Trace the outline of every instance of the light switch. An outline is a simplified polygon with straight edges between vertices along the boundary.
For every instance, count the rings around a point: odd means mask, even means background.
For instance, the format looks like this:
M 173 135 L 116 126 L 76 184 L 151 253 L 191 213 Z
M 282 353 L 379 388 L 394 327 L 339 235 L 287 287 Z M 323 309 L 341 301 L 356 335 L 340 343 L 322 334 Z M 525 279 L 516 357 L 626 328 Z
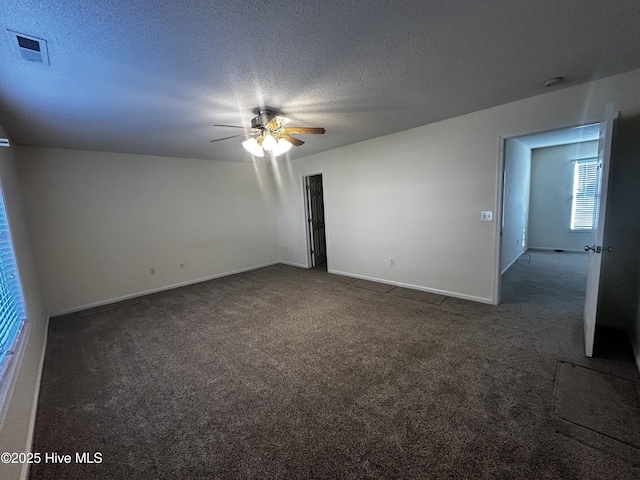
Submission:
M 481 214 L 481 220 L 491 222 L 493 219 L 493 212 L 491 211 L 482 211 Z

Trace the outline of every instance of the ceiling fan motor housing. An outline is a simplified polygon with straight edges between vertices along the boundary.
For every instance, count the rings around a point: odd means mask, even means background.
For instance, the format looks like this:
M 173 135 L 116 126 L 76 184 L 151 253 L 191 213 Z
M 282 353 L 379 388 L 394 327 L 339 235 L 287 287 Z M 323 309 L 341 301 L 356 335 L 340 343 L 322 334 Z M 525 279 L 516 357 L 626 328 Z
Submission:
M 259 115 L 255 117 L 251 120 L 251 124 L 252 128 L 256 128 L 260 129 L 264 128 L 266 124 L 274 118 L 274 113 L 270 110 L 265 109 L 259 111 Z

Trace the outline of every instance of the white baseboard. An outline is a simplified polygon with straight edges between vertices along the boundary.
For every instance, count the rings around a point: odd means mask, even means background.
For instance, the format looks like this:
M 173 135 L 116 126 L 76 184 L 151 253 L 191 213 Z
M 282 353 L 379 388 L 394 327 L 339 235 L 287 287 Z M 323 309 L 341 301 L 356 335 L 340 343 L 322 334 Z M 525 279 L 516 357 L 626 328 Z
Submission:
M 411 284 L 373 277 L 345 272 L 329 269 L 328 273 L 336 274 L 354 278 L 372 281 L 396 286 L 447 296 L 493 305 L 492 299 L 463 294 L 456 292 L 452 292 L 444 290 L 429 288 Z
M 73 313 L 88 309 L 110 304 L 150 294 L 195 284 L 214 279 L 271 266 L 283 262 L 279 261 L 275 261 L 267 263 L 243 268 L 214 275 L 169 285 L 157 288 L 130 294 L 94 303 L 84 305 L 52 313 L 51 317 Z
M 303 268 L 307 269 L 309 267 L 305 264 L 304 264 L 293 262 L 285 261 L 281 260 L 279 263 L 291 266 Z
M 588 253 L 581 249 L 575 249 L 559 248 L 537 247 L 530 247 L 526 250 L 547 251 L 555 251 L 559 250 L 563 252 L 572 253 Z
M 46 322 L 44 336 L 38 373 L 37 375 L 31 413 L 29 423 L 27 438 L 27 443 L 25 446 L 24 452 L 31 452 L 32 450 L 33 442 L 39 397 L 42 377 L 46 350 L 47 342 L 48 344 L 49 317 Z M 27 480 L 29 475 L 29 470 L 30 464 L 26 462 L 23 465 L 20 478 L 23 480 Z
M 502 269 L 501 274 L 502 275 L 503 274 L 520 259 L 520 257 L 526 253 L 528 249 L 528 247 L 521 247 L 521 251 L 518 254 L 506 267 Z
M 507 270 L 517 262 L 524 253 L 524 252 L 520 254 L 513 260 L 501 271 L 501 275 L 504 275 Z

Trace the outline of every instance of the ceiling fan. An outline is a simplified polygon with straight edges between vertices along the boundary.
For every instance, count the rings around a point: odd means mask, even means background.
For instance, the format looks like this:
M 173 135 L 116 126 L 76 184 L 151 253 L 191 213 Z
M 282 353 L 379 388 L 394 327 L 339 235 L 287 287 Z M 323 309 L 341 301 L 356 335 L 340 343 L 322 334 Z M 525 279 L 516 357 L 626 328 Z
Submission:
M 251 120 L 251 132 L 231 136 L 212 140 L 210 142 L 215 142 L 234 138 L 250 136 L 250 138 L 242 142 L 243 147 L 253 155 L 263 157 L 266 151 L 274 157 L 282 154 L 288 151 L 293 146 L 302 146 L 304 142 L 290 135 L 293 134 L 325 134 L 325 128 L 291 127 L 285 127 L 291 120 L 287 118 L 277 115 L 270 109 L 257 109 L 258 115 Z M 241 128 L 246 128 L 239 126 L 222 124 L 212 125 L 216 127 Z

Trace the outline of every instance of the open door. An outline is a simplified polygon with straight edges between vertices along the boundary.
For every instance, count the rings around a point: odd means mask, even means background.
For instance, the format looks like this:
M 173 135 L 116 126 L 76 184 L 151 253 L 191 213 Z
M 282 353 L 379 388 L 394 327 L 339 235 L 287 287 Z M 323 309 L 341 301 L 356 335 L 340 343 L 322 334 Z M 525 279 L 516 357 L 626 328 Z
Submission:
M 322 264 L 327 261 L 325 229 L 323 191 L 322 178 L 322 174 L 305 177 L 306 201 L 310 250 L 311 260 L 311 267 L 315 267 Z
M 605 117 L 600 126 L 600 134 L 598 148 L 598 168 L 597 183 L 594 213 L 594 227 L 592 231 L 591 245 L 585 245 L 585 250 L 590 253 L 585 302 L 584 325 L 585 355 L 590 358 L 593 354 L 598 299 L 603 251 L 611 249 L 603 245 L 606 205 L 607 198 L 610 158 L 614 123 L 617 115 L 613 104 L 609 103 L 606 108 Z

